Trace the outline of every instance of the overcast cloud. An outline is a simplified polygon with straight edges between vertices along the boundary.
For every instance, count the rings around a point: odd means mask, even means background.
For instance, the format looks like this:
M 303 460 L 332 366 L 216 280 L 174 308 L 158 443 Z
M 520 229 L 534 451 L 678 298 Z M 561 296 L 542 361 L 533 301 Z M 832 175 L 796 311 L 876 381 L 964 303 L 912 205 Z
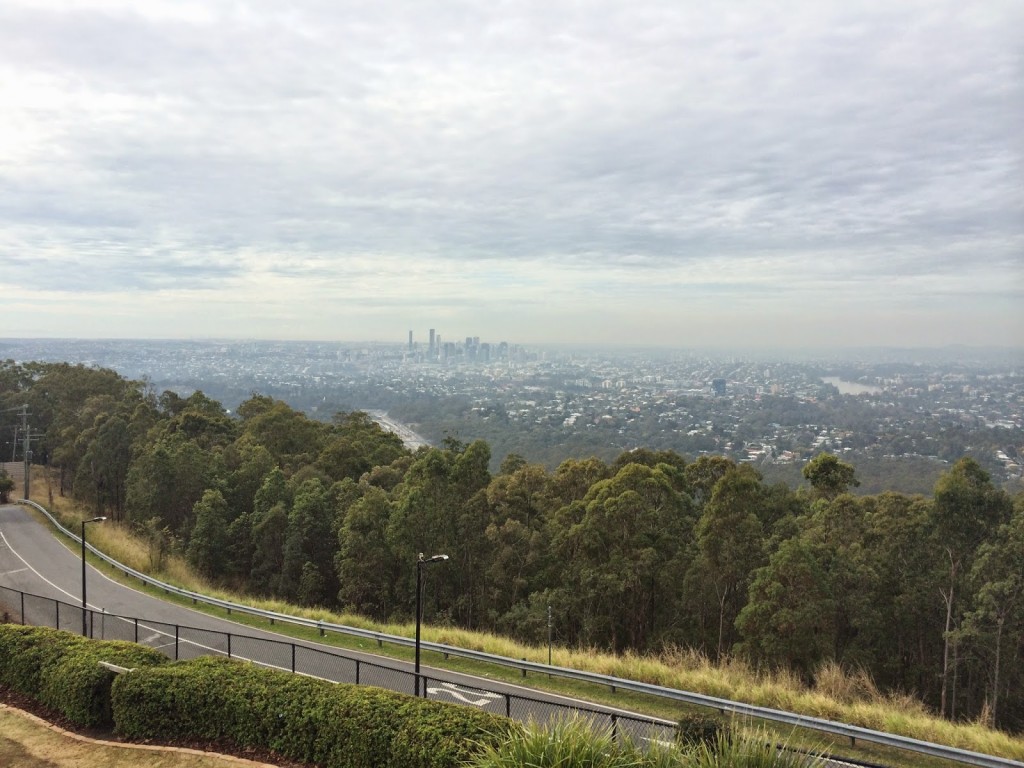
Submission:
M 602 341 L 704 346 L 1024 344 L 1024 5 L 1014 0 L 699 2 L 689 0 L 448 2 L 268 2 L 204 0 L 4 0 L 0 7 L 0 337 L 244 337 L 400 341 L 433 327 L 450 339 L 474 334 L 490 341 Z

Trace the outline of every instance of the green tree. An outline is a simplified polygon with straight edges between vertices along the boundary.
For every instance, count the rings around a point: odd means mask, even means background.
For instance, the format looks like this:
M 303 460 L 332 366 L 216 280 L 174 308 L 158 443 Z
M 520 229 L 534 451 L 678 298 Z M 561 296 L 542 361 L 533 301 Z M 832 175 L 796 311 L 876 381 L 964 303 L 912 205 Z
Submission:
M 994 724 L 999 724 L 1000 702 L 1016 691 L 1019 707 L 1022 678 L 1020 660 L 1019 642 L 1010 645 L 1011 676 L 1005 673 L 1006 661 L 1005 638 L 1024 638 L 1024 497 L 1022 495 L 1009 522 L 1001 526 L 993 539 L 984 543 L 979 547 L 969 582 L 974 590 L 973 609 L 965 618 L 966 629 L 988 653 L 990 659 L 989 674 L 988 714 Z
M 481 607 L 491 627 L 496 627 L 516 603 L 528 599 L 529 595 L 542 584 L 548 550 L 545 528 L 548 518 L 545 510 L 549 477 L 540 465 L 519 464 L 517 469 L 495 476 L 486 490 L 487 518 L 484 535 L 487 545 L 486 559 L 478 565 L 484 570 L 484 583 Z M 503 621 L 503 629 L 517 635 L 514 627 Z
M 247 408 L 245 403 L 239 409 L 251 415 L 243 420 L 243 433 L 270 452 L 278 465 L 293 473 L 303 466 L 313 464 L 322 449 L 328 433 L 328 426 L 308 419 L 303 413 L 294 410 L 284 403 L 276 401 L 267 408 L 265 401 L 259 400 L 259 408 Z
M 196 444 L 179 434 L 172 434 L 160 438 L 142 451 L 131 464 L 127 478 L 126 518 L 131 521 L 143 521 L 155 517 L 181 538 L 187 539 L 191 529 L 193 508 L 219 473 L 218 463 L 215 456 L 203 450 Z
M 225 552 L 228 546 L 228 521 L 229 509 L 226 501 L 219 490 L 210 489 L 205 491 L 201 499 L 195 504 L 193 512 L 195 522 L 186 553 L 188 561 L 203 575 L 215 579 L 223 574 L 225 566 Z
M 859 486 L 860 482 L 855 476 L 855 470 L 853 466 L 842 461 L 832 454 L 823 453 L 816 456 L 804 466 L 802 471 L 803 477 L 809 481 L 815 493 L 821 497 L 831 499 L 847 492 L 850 488 Z
M 865 546 L 867 527 L 865 507 L 870 505 L 847 493 L 835 497 L 819 499 L 812 504 L 812 513 L 803 523 L 802 538 L 810 543 L 827 575 L 835 613 L 830 624 L 833 631 L 832 657 L 841 662 L 866 667 L 872 662 L 877 651 L 870 643 L 857 645 L 857 640 L 870 633 L 865 631 L 877 626 L 879 622 L 877 576 L 871 557 Z
M 357 412 L 335 414 L 331 434 L 316 461 L 316 466 L 336 481 L 346 477 L 357 480 L 365 473 L 378 466 L 389 464 L 409 453 L 398 436 L 383 429 L 364 412 Z
M 75 482 L 75 494 L 81 498 L 91 499 L 96 505 L 98 515 L 108 509 L 116 522 L 122 519 L 127 493 L 126 483 L 131 460 L 132 440 L 128 422 L 119 415 L 105 414 L 96 418 L 99 425 L 85 433 L 85 449 L 78 463 Z
M 339 584 L 338 600 L 342 606 L 371 616 L 380 622 L 388 620 L 397 607 L 396 586 L 400 581 L 400 563 L 390 548 L 387 538 L 387 528 L 394 508 L 385 490 L 374 486 L 366 486 L 361 496 L 345 510 L 338 538 L 339 545 L 335 561 Z
M 337 583 L 334 577 L 334 557 L 337 539 L 334 527 L 334 505 L 329 491 L 317 477 L 304 482 L 296 489 L 292 508 L 288 516 L 283 549 L 281 583 L 280 588 L 284 597 L 297 600 L 306 605 L 325 605 L 333 603 L 338 592 Z M 308 591 L 314 583 L 319 586 L 317 592 Z
M 600 644 L 620 651 L 626 648 L 642 649 L 667 626 L 678 598 L 685 566 L 680 547 L 691 536 L 693 521 L 688 498 L 676 491 L 664 469 L 629 463 L 612 478 L 595 483 L 584 500 L 561 510 L 552 521 L 552 552 L 564 565 L 561 575 L 563 586 L 559 587 L 581 643 Z
M 292 495 L 283 471 L 276 466 L 266 477 L 255 496 L 252 517 L 252 569 L 249 581 L 252 590 L 259 594 L 279 596 L 285 538 Z
M 702 507 L 710 499 L 715 486 L 728 472 L 736 467 L 735 462 L 722 456 L 710 455 L 703 455 L 694 462 L 686 466 L 684 473 L 686 479 L 690 486 L 692 498 L 698 507 Z
M 0 504 L 5 504 L 9 503 L 9 499 L 10 493 L 15 489 L 15 482 L 1 466 L 0 469 Z
M 832 622 L 836 612 L 827 574 L 811 544 L 799 539 L 791 539 L 782 543 L 767 565 L 756 571 L 749 590 L 749 599 L 737 617 L 736 624 L 742 636 L 744 650 L 756 659 L 797 669 L 808 679 L 818 664 L 831 653 L 834 633 Z
M 711 585 L 717 600 L 718 617 L 717 654 L 720 658 L 727 647 L 736 616 L 746 601 L 746 588 L 752 572 L 764 562 L 764 533 L 758 512 L 765 502 L 764 490 L 756 471 L 747 465 L 740 465 L 729 469 L 716 484 L 696 526 L 697 558 L 693 565 L 700 578 Z
M 945 610 L 943 638 L 942 684 L 940 698 L 940 710 L 943 715 L 952 714 L 950 707 L 951 651 L 955 638 L 954 629 L 959 617 L 959 596 L 964 578 L 970 571 L 976 551 L 989 533 L 1008 520 L 1012 506 L 1006 494 L 993 486 L 989 476 L 974 459 L 964 458 L 957 462 L 936 484 L 933 509 L 933 545 L 943 554 L 947 567 L 947 582 L 940 590 Z
M 877 625 L 869 630 L 862 643 L 874 650 L 871 668 L 875 679 L 888 689 L 916 690 L 926 697 L 937 696 L 937 674 L 941 653 L 940 638 L 933 628 L 943 620 L 934 601 L 941 584 L 941 568 L 935 569 L 935 557 L 928 545 L 932 515 L 931 500 L 924 497 L 885 492 L 874 498 L 865 511 L 865 539 L 864 548 L 876 577 L 874 593 L 870 597 L 877 612 Z

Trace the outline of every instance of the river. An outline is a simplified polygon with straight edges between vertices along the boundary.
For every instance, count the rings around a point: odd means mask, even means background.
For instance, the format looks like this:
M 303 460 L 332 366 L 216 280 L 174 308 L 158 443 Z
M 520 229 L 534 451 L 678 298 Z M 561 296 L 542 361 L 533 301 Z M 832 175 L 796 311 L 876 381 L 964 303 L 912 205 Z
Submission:
M 852 382 L 845 381 L 837 377 L 823 377 L 821 381 L 836 386 L 841 394 L 861 395 L 862 394 L 880 394 L 883 390 L 879 387 Z

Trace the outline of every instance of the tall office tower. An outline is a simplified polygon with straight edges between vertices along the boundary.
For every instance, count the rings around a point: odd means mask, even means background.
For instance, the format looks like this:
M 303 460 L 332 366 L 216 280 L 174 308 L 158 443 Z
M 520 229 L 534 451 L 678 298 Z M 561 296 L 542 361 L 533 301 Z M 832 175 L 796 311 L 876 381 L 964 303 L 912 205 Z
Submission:
M 408 336 L 408 351 L 412 352 L 414 347 L 413 336 L 413 331 L 409 329 Z
M 435 344 L 435 329 L 431 328 L 429 331 L 429 356 L 434 358 L 436 349 Z

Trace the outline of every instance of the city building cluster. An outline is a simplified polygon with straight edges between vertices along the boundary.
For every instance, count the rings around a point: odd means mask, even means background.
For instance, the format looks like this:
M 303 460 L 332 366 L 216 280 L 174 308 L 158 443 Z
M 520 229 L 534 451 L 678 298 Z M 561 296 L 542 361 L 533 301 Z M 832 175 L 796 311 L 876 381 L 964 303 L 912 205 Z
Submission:
M 200 388 L 232 409 L 254 392 L 272 395 L 322 418 L 331 406 L 395 414 L 418 402 L 465 404 L 454 432 L 488 438 L 507 429 L 549 434 L 554 442 L 576 438 L 626 451 L 637 447 L 670 448 L 686 454 L 721 453 L 761 465 L 799 463 L 824 450 L 843 455 L 922 458 L 948 463 L 967 453 L 985 458 L 986 466 L 1006 479 L 1020 478 L 1024 462 L 1024 368 L 1020 355 L 991 356 L 974 362 L 875 358 L 846 361 L 833 357 L 782 361 L 759 357 L 677 351 L 577 349 L 487 342 L 473 336 L 452 343 L 432 330 L 421 344 L 410 331 L 407 343 L 360 343 L 261 341 L 0 340 L 0 358 L 81 363 L 111 368 L 128 377 L 185 394 Z M 445 433 L 455 415 L 437 405 L 409 426 L 428 437 Z

